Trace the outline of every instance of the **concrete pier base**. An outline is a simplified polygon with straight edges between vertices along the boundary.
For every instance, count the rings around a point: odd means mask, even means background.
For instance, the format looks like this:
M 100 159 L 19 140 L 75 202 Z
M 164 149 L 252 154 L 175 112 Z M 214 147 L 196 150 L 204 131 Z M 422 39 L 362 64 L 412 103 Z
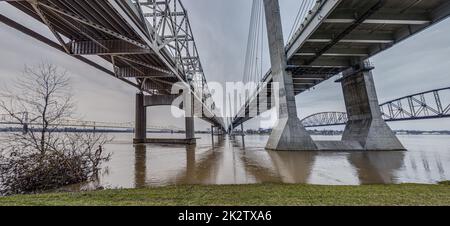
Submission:
M 270 150 L 285 151 L 294 151 L 317 150 L 316 146 L 312 139 L 302 124 L 297 115 L 297 109 L 295 99 L 293 80 L 290 72 L 286 71 L 287 65 L 287 59 L 285 50 L 280 11 L 278 0 L 264 0 L 264 4 L 269 45 L 271 64 L 271 70 L 273 78 L 274 95 L 279 97 L 276 105 L 279 119 L 269 138 L 266 148 Z
M 143 93 L 137 93 L 136 96 L 136 104 L 135 127 L 135 137 L 133 141 L 134 144 L 196 144 L 195 132 L 194 125 L 194 121 L 192 103 L 192 95 L 190 94 L 184 99 L 186 115 L 185 119 L 186 127 L 186 139 L 164 138 L 147 138 L 146 127 L 147 129 L 146 122 L 146 107 L 157 106 L 170 106 L 173 102 L 178 96 L 176 95 L 145 96 Z
M 135 134 L 134 143 L 144 143 L 146 136 L 146 108 L 144 104 L 144 98 L 145 98 L 143 93 L 137 93 L 136 95 L 136 99 L 135 120 Z
M 136 140 L 135 138 L 134 143 L 137 144 L 185 144 L 189 145 L 196 144 L 196 140 L 200 138 L 183 139 L 169 138 L 148 138 L 141 140 Z
M 184 104 L 183 102 L 185 113 L 185 130 L 186 140 L 193 143 L 189 143 L 191 144 L 195 144 L 196 143 L 195 134 L 194 115 L 193 99 L 193 95 L 190 93 L 186 93 L 184 99 Z
M 319 151 L 364 151 L 363 147 L 359 142 L 355 141 L 316 141 L 315 143 Z
M 316 145 L 309 134 L 303 126 L 300 120 L 296 117 L 291 117 L 287 118 L 283 118 L 278 120 L 277 125 L 273 129 L 265 149 L 273 150 L 282 151 L 306 151 L 317 150 Z
M 342 138 L 343 143 L 355 145 L 355 142 L 360 144 L 363 150 L 406 150 L 394 133 L 383 119 L 379 105 L 372 73 L 373 67 L 366 63 L 356 68 L 346 71 L 342 80 L 340 81 L 342 85 L 348 118 L 349 119 Z

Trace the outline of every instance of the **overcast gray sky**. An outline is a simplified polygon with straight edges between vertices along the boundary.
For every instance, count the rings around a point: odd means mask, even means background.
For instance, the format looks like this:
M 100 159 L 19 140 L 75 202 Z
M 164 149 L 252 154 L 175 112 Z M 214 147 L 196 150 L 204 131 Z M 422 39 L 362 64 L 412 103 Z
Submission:
M 65 69 L 70 73 L 78 106 L 77 113 L 86 120 L 125 122 L 134 120 L 134 101 L 135 89 L 107 75 L 6 26 L 0 23 L 0 86 L 8 86 L 15 76 L 20 76 L 25 64 L 34 65 L 44 61 L 53 63 Z M 448 19 L 393 48 L 378 55 L 371 60 L 375 63 L 374 77 L 380 102 L 422 91 L 450 86 L 450 20 Z M 252 0 L 183 0 L 188 12 L 207 79 L 223 83 L 227 81 L 242 81 L 250 15 Z M 345 111 L 341 86 L 332 79 L 320 85 L 316 89 L 297 96 L 297 101 L 300 118 L 322 111 Z M 170 125 L 184 127 L 184 120 L 170 117 L 167 107 L 148 108 L 148 125 Z M 19 21 L 36 31 L 51 37 L 48 29 L 5 3 L 0 2 L 0 13 Z M 395 129 L 450 129 L 450 119 L 402 122 L 389 124 Z M 288 35 L 299 6 L 297 0 L 280 0 L 285 37 Z M 258 119 L 247 122 L 246 127 L 259 127 L 260 123 Z M 207 123 L 196 120 L 197 128 L 207 128 Z M 264 127 L 271 124 L 265 122 Z

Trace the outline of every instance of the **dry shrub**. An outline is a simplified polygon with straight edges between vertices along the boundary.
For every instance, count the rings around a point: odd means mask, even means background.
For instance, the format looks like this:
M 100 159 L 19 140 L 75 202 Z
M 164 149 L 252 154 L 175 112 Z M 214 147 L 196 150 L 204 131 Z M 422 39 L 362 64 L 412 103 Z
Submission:
M 104 153 L 103 147 L 109 140 L 104 134 L 96 133 L 63 133 L 59 132 L 65 120 L 71 119 L 74 107 L 69 79 L 66 72 L 59 70 L 56 66 L 49 64 L 42 64 L 33 68 L 26 67 L 23 75 L 14 83 L 15 90 L 6 90 L 0 93 L 0 109 L 12 118 L 16 123 L 28 128 L 27 133 L 12 133 L 8 135 L 7 139 L 0 144 L 0 193 L 5 194 L 30 193 L 56 188 L 66 185 L 79 183 L 97 177 L 101 164 L 109 160 L 110 156 Z

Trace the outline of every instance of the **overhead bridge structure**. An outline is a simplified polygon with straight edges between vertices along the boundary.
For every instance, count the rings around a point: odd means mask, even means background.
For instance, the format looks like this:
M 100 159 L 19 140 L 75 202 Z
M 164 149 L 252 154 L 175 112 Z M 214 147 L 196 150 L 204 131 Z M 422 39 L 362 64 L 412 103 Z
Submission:
M 252 12 L 252 18 L 265 18 L 271 67 L 267 73 L 260 73 L 256 88 L 249 93 L 243 106 L 232 119 L 229 128 L 225 124 L 222 116 L 212 100 L 186 10 L 180 0 L 0 0 L 7 3 L 45 25 L 54 36 L 52 40 L 1 14 L 1 22 L 110 75 L 136 88 L 138 92 L 136 98 L 135 143 L 146 143 L 146 107 L 163 105 L 174 105 L 186 111 L 186 143 L 194 143 L 194 116 L 205 120 L 221 130 L 234 128 L 273 107 L 277 108 L 279 119 L 270 137 L 266 147 L 272 150 L 296 151 L 301 150 L 404 150 L 403 146 L 385 122 L 379 105 L 372 73 L 374 67 L 369 61 L 370 57 L 382 52 L 447 18 L 450 14 L 450 0 L 299 0 L 300 12 L 295 21 L 300 21 L 285 45 L 278 0 L 254 0 L 253 11 L 262 10 L 261 14 Z M 336 81 L 342 85 L 348 120 L 341 142 L 314 142 L 298 118 L 295 96 L 337 75 Z M 94 56 L 109 63 L 110 67 L 106 69 L 101 63 L 85 56 Z M 259 30 L 251 29 L 254 36 Z M 244 78 L 254 78 L 244 74 Z
M 142 1 L 120 0 L 5 0 L 11 5 L 47 26 L 58 42 L 55 42 L 0 14 L 0 21 L 10 26 L 109 74 L 135 87 L 138 91 L 136 98 L 136 136 L 135 142 L 140 143 L 146 141 L 146 107 L 158 105 L 170 105 L 178 98 L 177 106 L 182 106 L 186 113 L 186 139 L 194 139 L 194 116 L 205 120 L 214 126 L 223 129 L 225 125 L 222 117 L 217 110 L 210 94 L 186 10 L 180 0 L 152 0 Z M 110 63 L 111 68 L 105 68 L 95 61 L 89 60 L 84 56 L 96 56 Z
M 384 121 L 380 110 L 372 74 L 374 67 L 368 60 L 373 56 L 386 50 L 445 19 L 450 15 L 450 1 L 442 0 L 318 0 L 307 12 L 304 20 L 285 46 L 282 30 L 278 0 L 263 0 L 271 62 L 271 68 L 260 80 L 257 87 L 233 119 L 230 129 L 234 128 L 271 108 L 276 106 L 279 119 L 273 131 L 266 148 L 274 150 L 316 150 L 333 148 L 347 150 L 404 150 L 402 145 Z M 297 108 L 294 97 L 337 75 L 341 75 L 335 80 L 342 84 L 348 119 L 342 142 L 337 143 L 314 142 L 307 133 L 297 116 Z
M 400 98 L 381 104 L 380 107 L 383 119 L 388 122 L 431 119 L 450 118 L 450 87 L 438 89 L 411 95 Z M 322 112 L 307 117 L 302 120 L 303 127 L 320 127 L 327 126 L 346 125 L 348 118 L 346 112 Z

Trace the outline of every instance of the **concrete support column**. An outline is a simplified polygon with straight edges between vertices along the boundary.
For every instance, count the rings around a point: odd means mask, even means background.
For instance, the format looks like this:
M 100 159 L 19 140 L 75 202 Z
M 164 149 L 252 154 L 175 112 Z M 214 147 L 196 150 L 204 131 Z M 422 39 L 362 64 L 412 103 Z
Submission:
M 135 120 L 135 137 L 134 142 L 137 143 L 144 143 L 146 138 L 146 108 L 144 105 L 144 95 L 143 93 L 139 93 L 137 94 L 136 95 L 136 99 Z
M 23 126 L 23 133 L 22 131 L 23 135 L 28 134 L 29 130 L 28 123 L 24 123 Z
M 374 68 L 367 63 L 362 63 L 358 66 L 343 73 L 345 74 L 341 81 L 346 107 L 347 114 L 349 119 L 344 132 L 342 140 L 345 142 L 358 142 L 364 150 L 405 150 L 405 149 L 394 133 L 383 119 L 378 100 L 372 73 L 371 70 Z
M 215 126 L 211 125 L 211 138 L 212 146 L 214 149 L 214 127 Z
M 279 100 L 277 108 L 279 120 L 273 130 L 266 147 L 267 149 L 285 151 L 310 150 L 316 150 L 317 148 L 311 137 L 303 126 L 297 115 L 297 111 L 295 99 L 292 75 L 286 71 L 287 63 L 287 59 L 285 51 L 280 11 L 278 0 L 264 0 L 267 30 L 271 62 L 271 69 L 275 87 L 280 89 L 273 92 L 278 92 Z
M 27 112 L 23 113 L 25 114 L 24 117 L 23 130 L 23 134 L 25 134 L 23 135 L 28 134 L 29 130 L 29 125 L 28 127 L 29 121 L 28 114 Z
M 193 94 L 189 92 L 187 92 L 184 96 L 184 102 L 183 104 L 185 112 L 185 131 L 186 139 L 191 141 L 188 143 L 194 144 L 196 143 L 195 136 L 194 117 L 193 95 Z
M 242 141 L 242 145 L 244 149 L 245 147 L 245 135 L 243 123 L 241 125 L 241 129 L 242 133 L 241 135 Z

